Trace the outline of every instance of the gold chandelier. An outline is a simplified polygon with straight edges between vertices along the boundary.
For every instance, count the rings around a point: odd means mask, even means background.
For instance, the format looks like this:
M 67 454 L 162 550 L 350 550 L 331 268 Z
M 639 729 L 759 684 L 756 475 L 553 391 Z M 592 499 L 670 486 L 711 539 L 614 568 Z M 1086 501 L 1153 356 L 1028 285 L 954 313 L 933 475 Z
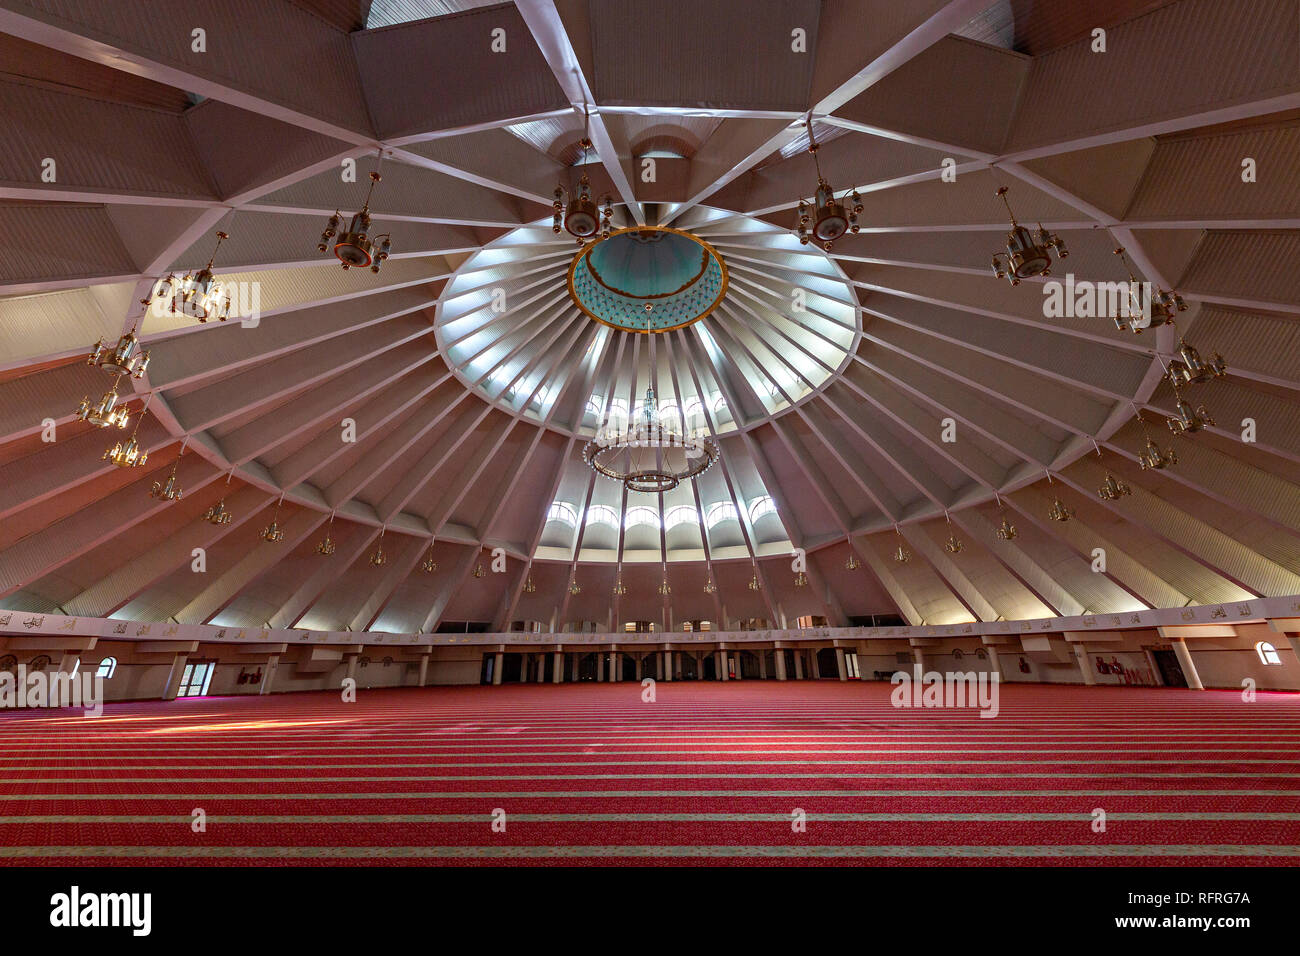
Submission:
M 120 373 L 109 391 L 104 394 L 98 404 L 91 406 L 88 396 L 84 396 L 75 413 L 78 419 L 100 428 L 116 427 L 123 430 L 129 423 L 129 408 L 125 405 L 119 405 L 120 397 L 117 391 L 118 383 L 121 377 Z
M 601 209 L 592 198 L 590 181 L 585 171 L 590 150 L 594 148 L 589 133 L 590 113 L 584 109 L 584 136 L 578 143 L 582 151 L 581 164 L 585 169 L 580 178 L 576 193 L 561 183 L 557 183 L 553 195 L 553 233 L 558 235 L 562 228 L 575 238 L 579 247 L 596 238 L 608 238 L 611 232 L 612 202 L 608 196 L 601 198 Z
M 1163 450 L 1152 440 L 1140 411 L 1135 408 L 1135 413 L 1144 435 L 1145 441 L 1144 449 L 1137 456 L 1140 467 L 1144 470 L 1161 470 L 1169 466 L 1177 464 L 1178 459 L 1174 449 L 1171 445 L 1167 450 Z
M 996 278 L 1007 278 L 1012 285 L 1018 285 L 1024 278 L 1049 275 L 1053 251 L 1059 260 L 1069 256 L 1064 242 L 1059 236 L 1044 229 L 1040 222 L 1037 235 L 1018 223 L 1006 197 L 1009 188 L 1001 185 L 995 194 L 1003 201 L 1010 219 L 1011 228 L 1007 235 L 1006 252 L 995 253 L 992 257 L 992 268 Z
M 905 548 L 901 533 L 895 524 L 895 530 L 897 541 L 897 547 L 895 552 L 892 557 L 895 563 L 902 564 L 906 564 L 911 561 L 912 556 L 911 552 Z
M 386 525 L 381 528 L 381 534 L 378 540 L 376 550 L 369 555 L 369 562 L 372 566 L 379 567 L 387 564 L 387 556 L 383 549 L 383 542 L 386 531 Z
M 1129 274 L 1129 282 L 1127 314 L 1114 315 L 1113 320 L 1119 331 L 1129 330 L 1138 335 L 1145 329 L 1173 323 L 1176 312 L 1186 311 L 1187 307 L 1181 296 L 1173 291 L 1166 291 L 1157 286 L 1155 293 L 1144 298 L 1141 292 L 1142 285 L 1134 274 L 1123 247 L 1117 247 L 1112 254 L 1119 256 Z
M 150 350 L 140 350 L 140 344 L 133 327 L 128 333 L 120 337 L 116 345 L 111 350 L 101 337 L 88 355 L 87 364 L 119 376 L 126 375 L 138 379 L 143 377 L 148 367 L 150 359 Z
M 857 234 L 860 230 L 857 218 L 864 208 L 855 188 L 843 198 L 837 199 L 833 188 L 825 179 L 820 169 L 818 154 L 820 147 L 815 141 L 811 115 L 805 123 L 808 130 L 809 141 L 808 152 L 813 156 L 818 182 L 811 205 L 801 197 L 798 204 L 795 232 L 801 244 L 806 244 L 813 240 L 828 252 L 832 247 L 833 241 L 848 233 Z
M 284 540 L 285 534 L 284 530 L 278 525 L 278 516 L 283 500 L 283 493 L 277 503 L 273 516 L 272 522 L 267 526 L 262 529 L 260 535 L 263 540 L 272 543 L 278 543 Z
M 851 547 L 849 554 L 844 566 L 847 571 L 856 571 L 861 566 L 861 562 L 857 559 L 855 554 Z
M 1132 494 L 1132 489 L 1128 484 L 1116 478 L 1108 472 L 1098 490 L 1098 495 L 1101 500 L 1113 501 Z
M 370 184 L 362 208 L 353 215 L 346 229 L 340 232 L 342 221 L 341 213 L 337 210 L 330 218 L 318 244 L 318 252 L 332 251 L 345 271 L 354 266 L 363 268 L 368 266 L 373 273 L 378 273 L 384 261 L 389 258 L 391 250 L 391 235 L 387 233 L 374 235 L 370 232 L 372 223 L 369 205 L 375 187 L 382 179 L 379 169 L 383 156 L 381 150 L 375 170 L 369 173 Z
M 717 590 L 716 586 L 711 576 L 706 579 L 703 589 L 704 593 L 709 594 L 714 594 Z
M 627 593 L 627 589 L 621 580 L 621 575 L 616 580 L 611 592 L 615 596 L 622 596 Z
M 1167 374 L 1170 382 L 1174 387 L 1203 383 L 1213 378 L 1220 378 L 1226 375 L 1226 363 L 1220 354 L 1215 351 L 1213 359 L 1207 362 L 1202 359 L 1197 349 L 1179 338 L 1178 351 L 1181 361 L 1175 360 L 1170 363 Z
M 1074 510 L 1069 508 L 1061 502 L 1059 498 L 1054 497 L 1053 502 L 1048 511 L 1048 516 L 1051 520 L 1063 523 L 1069 521 L 1074 515 Z
M 143 451 L 138 440 L 138 431 L 153 393 L 149 393 L 141 407 L 135 426 L 129 439 L 124 443 L 120 441 L 115 442 L 113 446 L 105 451 L 101 459 L 121 468 L 131 468 L 143 466 L 147 462 L 148 456 L 147 452 Z M 125 427 L 124 422 L 117 427 Z
M 944 545 L 944 549 L 947 553 L 955 555 L 961 552 L 964 548 L 964 542 L 957 538 L 951 532 L 948 538 Z M 951 530 L 951 520 L 947 511 L 945 511 L 945 518 Z
M 568 593 L 571 595 L 576 595 L 581 593 L 581 588 L 574 578 L 571 582 L 568 588 Z
M 208 508 L 201 517 L 202 520 L 210 524 L 219 526 L 231 523 L 232 519 L 232 514 L 225 507 L 224 497 Z
M 184 492 L 177 479 L 177 474 L 179 462 L 183 456 L 188 439 L 188 435 L 173 465 L 172 471 L 164 482 L 153 482 L 149 492 L 150 497 L 161 500 L 172 501 L 181 499 Z
M 472 573 L 476 579 L 480 579 L 484 577 L 486 572 L 484 570 L 480 561 L 475 567 Z
M 438 569 L 438 564 L 434 561 L 433 552 L 434 539 L 430 539 L 428 550 L 425 557 L 421 563 L 421 570 L 427 574 L 431 574 Z M 530 577 L 525 585 L 525 591 L 528 592 L 528 585 L 532 583 Z
M 336 545 L 331 536 L 332 524 L 335 512 L 331 511 L 327 526 L 326 535 L 317 545 L 315 550 L 319 554 L 325 556 L 329 556 L 334 554 L 336 550 Z
M 229 238 L 229 234 L 219 230 L 216 234 L 217 244 L 207 265 L 197 272 L 188 272 L 178 279 L 173 272 L 158 280 L 149 296 L 141 300 L 141 304 L 154 310 L 173 314 L 180 313 L 203 322 L 213 319 L 224 321 L 228 318 L 231 305 L 231 297 L 224 285 L 217 280 L 212 271 L 212 266 L 218 249 L 223 241 Z
M 996 534 L 998 538 L 1005 541 L 1009 541 L 1015 539 L 1018 535 L 1018 531 L 1015 525 L 1010 523 L 1004 515 L 1001 522 L 1001 526 L 997 529 Z
M 798 588 L 804 587 L 808 585 L 808 578 L 804 572 L 801 571 L 796 574 L 794 580 L 794 586 Z
M 1194 407 L 1183 398 L 1176 384 L 1172 386 L 1176 401 L 1175 408 L 1176 415 L 1166 420 L 1167 426 L 1175 436 L 1194 433 L 1206 427 L 1212 427 L 1216 424 L 1203 403 Z
M 667 596 L 671 594 L 672 590 L 670 585 L 665 578 L 659 586 L 657 590 L 660 595 Z

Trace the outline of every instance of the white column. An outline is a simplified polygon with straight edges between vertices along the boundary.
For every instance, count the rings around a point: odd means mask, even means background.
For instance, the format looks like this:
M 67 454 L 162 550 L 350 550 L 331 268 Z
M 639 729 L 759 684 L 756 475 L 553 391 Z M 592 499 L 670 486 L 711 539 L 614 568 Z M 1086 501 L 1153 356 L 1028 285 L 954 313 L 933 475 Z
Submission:
M 621 680 L 621 663 L 620 652 L 616 649 L 610 651 L 609 658 L 609 662 L 610 674 L 609 678 L 611 682 L 616 682 Z
M 760 679 L 767 679 L 766 658 L 766 650 L 761 650 L 757 652 L 759 663 L 759 675 Z
M 258 691 L 259 695 L 266 695 L 271 693 L 275 673 L 278 667 L 279 659 L 279 655 L 273 655 L 268 658 L 265 668 L 262 681 Z
M 912 646 L 912 652 L 915 665 L 921 669 L 922 674 L 924 674 L 925 666 L 923 648 L 916 646 Z
M 347 668 L 346 677 L 352 681 L 356 681 L 356 673 L 358 660 L 360 655 L 357 653 L 351 653 L 347 655 Z
M 787 681 L 787 675 L 784 648 L 778 646 L 775 650 L 774 657 L 776 676 L 777 681 Z
M 808 650 L 812 674 L 812 679 L 820 679 L 821 675 L 817 648 L 812 648 Z
M 643 661 L 644 655 L 639 654 L 634 657 L 634 679 L 639 682 L 642 678 L 643 674 Z
M 1077 663 L 1085 685 L 1093 687 L 1096 683 L 1096 678 L 1092 668 L 1088 659 L 1088 653 L 1085 647 L 1082 643 L 1075 643 L 1073 648 Z
M 552 682 L 557 684 L 562 682 L 565 663 L 563 651 L 556 650 L 553 654 L 552 664 L 553 668 Z
M 170 701 L 176 698 L 188 659 L 188 654 L 176 654 L 165 685 L 161 700 Z
M 572 662 L 570 672 L 570 677 L 572 682 L 579 682 L 580 664 L 581 652 L 574 652 L 572 656 Z
M 844 649 L 840 647 L 835 648 L 838 677 L 840 681 L 847 681 L 847 671 L 845 653 Z
M 605 673 L 606 654 L 598 650 L 595 655 L 596 657 L 596 682 L 603 682 L 605 678 Z
M 742 664 L 743 666 L 742 655 L 742 651 L 738 649 L 733 652 L 736 672 L 735 678 L 739 680 L 743 679 Z
M 426 686 L 430 656 L 426 654 L 420 658 L 417 682 L 417 686 L 422 687 Z
M 1173 647 L 1190 689 L 1205 690 L 1189 651 L 1183 638 L 1172 638 Z
M 499 651 L 494 654 L 492 685 L 501 685 L 503 676 L 504 653 Z
M 727 651 L 720 649 L 716 653 L 717 668 L 719 680 L 724 681 L 729 680 L 727 661 Z
M 795 669 L 795 680 L 804 680 L 803 661 L 803 653 L 801 649 L 795 649 L 793 653 L 793 657 Z
M 990 666 L 990 672 L 1001 678 L 1002 674 L 998 650 L 996 646 L 988 645 L 986 649 L 988 655 Z
M 545 682 L 545 653 L 539 653 L 536 655 L 537 659 L 537 671 L 536 682 L 541 683 Z

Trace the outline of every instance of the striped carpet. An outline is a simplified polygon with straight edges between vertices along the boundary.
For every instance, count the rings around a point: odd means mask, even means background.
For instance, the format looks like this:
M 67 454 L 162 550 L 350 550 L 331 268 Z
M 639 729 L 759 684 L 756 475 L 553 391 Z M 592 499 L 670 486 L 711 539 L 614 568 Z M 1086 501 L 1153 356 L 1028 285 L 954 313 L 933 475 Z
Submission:
M 1295 864 L 1300 856 L 1300 695 L 1262 693 L 1250 704 L 1234 692 L 1005 686 L 998 719 L 978 719 L 977 711 L 894 709 L 887 684 L 823 682 L 659 683 L 656 703 L 642 703 L 639 684 L 534 685 L 362 691 L 353 705 L 325 693 L 111 705 L 98 720 L 34 711 L 0 717 L 0 864 L 507 864 L 1094 865 Z M 1097 809 L 1105 812 L 1105 832 L 1094 829 Z M 207 828 L 195 833 L 196 808 Z

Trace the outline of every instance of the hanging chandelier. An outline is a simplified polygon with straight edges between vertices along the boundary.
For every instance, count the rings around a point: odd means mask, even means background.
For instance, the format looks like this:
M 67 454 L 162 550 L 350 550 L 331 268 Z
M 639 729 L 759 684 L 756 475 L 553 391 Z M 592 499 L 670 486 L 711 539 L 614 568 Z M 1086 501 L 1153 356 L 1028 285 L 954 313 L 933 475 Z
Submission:
M 1181 296 L 1177 292 L 1163 290 L 1157 286 L 1154 294 L 1142 295 L 1143 284 L 1136 277 L 1123 247 L 1117 247 L 1112 254 L 1119 256 L 1129 275 L 1128 301 L 1126 309 L 1112 318 L 1119 331 L 1129 329 L 1137 335 L 1147 328 L 1173 323 L 1176 312 L 1186 311 L 1187 307 Z
M 101 428 L 116 427 L 123 430 L 129 423 L 129 408 L 125 405 L 117 405 L 121 398 L 116 390 L 121 377 L 120 373 L 110 390 L 104 394 L 96 405 L 91 405 L 88 396 L 84 396 L 75 413 L 78 420 L 84 421 Z
M 616 580 L 611 592 L 615 596 L 622 596 L 627 593 L 627 589 L 621 580 L 621 575 Z
M 427 553 L 420 566 L 423 573 L 430 574 L 434 573 L 438 568 L 438 564 L 434 561 L 433 552 L 433 541 L 431 538 Z M 531 577 L 529 577 L 524 588 L 525 592 L 531 593 L 528 586 L 531 585 Z
M 856 571 L 861 565 L 860 561 L 856 558 L 856 555 L 851 548 L 850 552 L 844 566 L 847 571 Z
M 964 542 L 957 538 L 951 532 L 943 547 L 946 552 L 954 555 L 960 553 L 964 548 Z M 951 530 L 951 518 L 945 509 L 945 520 Z
M 1018 531 L 1015 525 L 1010 523 L 1007 518 L 1003 516 L 1000 527 L 996 530 L 996 535 L 1000 540 L 1009 541 L 1015 539 L 1018 535 Z
M 150 350 L 140 350 L 140 344 L 133 327 L 128 333 L 120 337 L 116 345 L 111 350 L 102 337 L 91 350 L 86 364 L 120 376 L 125 375 L 138 379 L 143 377 L 150 361 Z
M 228 290 L 217 280 L 212 271 L 212 267 L 217 251 L 223 241 L 229 238 L 229 234 L 219 230 L 216 234 L 217 243 L 207 265 L 197 272 L 188 272 L 178 279 L 173 272 L 158 280 L 149 296 L 141 300 L 141 304 L 161 315 L 180 313 L 203 322 L 213 319 L 227 321 L 231 305 L 231 298 Z
M 480 579 L 485 576 L 485 572 L 480 561 L 475 567 L 472 573 L 476 579 Z
M 272 543 L 278 543 L 284 540 L 285 534 L 284 530 L 278 525 L 278 516 L 283 500 L 283 493 L 278 500 L 273 516 L 273 519 L 271 523 L 262 529 L 260 535 L 263 540 Z
M 665 578 L 657 588 L 659 595 L 667 596 L 671 594 L 672 588 Z
M 912 556 L 910 551 L 905 548 L 901 534 L 896 525 L 895 530 L 897 541 L 897 547 L 895 552 L 892 557 L 895 563 L 902 564 L 906 564 L 910 561 Z
M 225 509 L 224 497 L 208 508 L 201 517 L 202 520 L 210 524 L 219 526 L 230 524 L 232 520 L 232 513 Z
M 369 555 L 369 564 L 376 567 L 384 566 L 387 562 L 387 555 L 382 548 L 386 527 L 381 527 L 381 534 L 378 540 L 376 550 Z
M 585 170 L 593 144 L 589 136 L 590 113 L 584 109 L 584 134 L 579 144 L 582 151 L 581 164 L 584 168 L 576 192 L 569 189 L 562 183 L 557 183 L 553 195 L 553 233 L 558 235 L 562 228 L 575 238 L 579 246 L 599 237 L 607 238 L 611 232 L 612 202 L 608 196 L 601 199 L 601 209 L 592 198 L 590 182 Z
M 1139 410 L 1135 409 L 1135 414 L 1143 433 L 1145 441 L 1145 447 L 1137 456 L 1140 467 L 1144 470 L 1161 470 L 1171 465 L 1177 464 L 1176 452 L 1172 446 L 1163 451 L 1152 439 L 1147 429 L 1146 423 Z
M 577 584 L 576 579 L 570 582 L 568 589 L 568 593 L 571 595 L 576 595 L 581 593 L 581 587 Z
M 372 235 L 369 205 L 375 186 L 382 180 L 378 167 L 382 162 L 382 150 L 376 168 L 369 173 L 370 184 L 362 208 L 353 215 L 346 229 L 340 233 L 342 218 L 338 210 L 331 216 L 317 246 L 318 252 L 332 251 L 345 271 L 354 266 L 363 268 L 368 266 L 373 273 L 378 273 L 384 261 L 389 258 L 391 249 L 391 237 L 388 233 Z
M 814 241 L 827 251 L 831 249 L 833 241 L 848 233 L 857 234 L 860 230 L 857 218 L 864 208 L 856 189 L 851 190 L 844 198 L 837 200 L 832 186 L 825 180 L 820 169 L 818 154 L 820 147 L 815 141 L 811 115 L 805 124 L 808 130 L 809 141 L 808 152 L 812 155 L 818 179 L 818 183 L 811 206 L 803 199 L 799 199 L 795 233 L 802 245 Z
M 172 471 L 164 482 L 153 482 L 149 492 L 150 497 L 161 500 L 171 501 L 181 499 L 184 491 L 178 482 L 177 475 L 179 463 L 184 453 L 184 443 L 173 465 Z
M 1069 521 L 1074 515 L 1074 510 L 1069 508 L 1062 503 L 1059 498 L 1054 498 L 1051 506 L 1048 511 L 1048 516 L 1051 520 L 1064 523 Z
M 1175 436 L 1194 433 L 1206 427 L 1212 427 L 1216 424 L 1204 404 L 1194 407 L 1183 398 L 1179 392 L 1178 387 L 1174 386 L 1176 415 L 1167 419 L 1167 426 Z
M 1054 252 L 1058 260 L 1069 256 L 1064 242 L 1059 236 L 1044 229 L 1040 222 L 1037 235 L 1018 223 L 1006 197 L 1009 188 L 1001 185 L 996 194 L 1003 201 L 1010 219 L 1011 228 L 1007 235 L 1006 252 L 995 253 L 992 257 L 992 268 L 996 278 L 1007 278 L 1012 285 L 1018 285 L 1024 278 L 1049 275 L 1052 258 L 1050 253 Z
M 1098 490 L 1098 495 L 1101 500 L 1113 501 L 1132 494 L 1132 489 L 1128 484 L 1116 478 L 1108 472 Z
M 1221 355 L 1217 351 L 1209 362 L 1203 361 L 1197 350 L 1180 337 L 1178 348 L 1181 361 L 1175 360 L 1170 363 L 1167 374 L 1170 382 L 1174 387 L 1203 383 L 1213 378 L 1225 377 L 1227 366 Z
M 327 526 L 325 537 L 318 543 L 315 550 L 319 554 L 325 556 L 329 556 L 334 554 L 336 550 L 336 545 L 331 536 L 333 518 L 335 513 L 331 511 Z
M 711 577 L 707 578 L 703 588 L 704 593 L 708 594 L 712 594 L 716 593 L 717 589 L 713 579 Z
M 757 577 L 756 571 L 748 583 L 749 590 L 753 591 L 757 591 L 761 589 L 761 584 Z
M 150 392 L 142 405 L 131 435 L 125 443 L 119 441 L 105 451 L 101 459 L 121 468 L 131 468 L 143 466 L 147 462 L 148 456 L 147 452 L 143 451 L 138 441 L 138 431 L 152 396 Z M 125 418 L 123 418 L 119 427 L 125 427 Z M 126 411 L 124 406 L 121 411 L 124 417 Z
M 666 424 L 660 419 L 654 388 L 647 390 L 644 406 L 637 422 L 607 422 L 584 447 L 583 458 L 592 469 L 602 476 L 621 482 L 628 491 L 654 493 L 670 491 L 685 480 L 694 479 L 713 465 L 718 457 L 717 447 L 710 439 L 686 435 L 677 419 Z
M 797 589 L 808 585 L 808 579 L 805 573 L 801 571 L 796 574 L 794 580 L 794 585 Z

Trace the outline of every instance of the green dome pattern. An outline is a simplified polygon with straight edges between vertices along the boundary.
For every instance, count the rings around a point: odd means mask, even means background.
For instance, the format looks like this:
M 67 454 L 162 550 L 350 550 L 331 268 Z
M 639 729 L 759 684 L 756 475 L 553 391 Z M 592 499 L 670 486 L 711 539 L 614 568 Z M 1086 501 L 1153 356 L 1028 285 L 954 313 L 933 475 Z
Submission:
M 622 330 L 642 333 L 661 332 L 689 325 L 709 314 L 725 296 L 729 276 L 720 255 L 708 243 L 688 233 L 664 227 L 639 227 L 620 230 L 586 247 L 575 258 L 569 273 L 569 293 L 580 309 L 596 321 Z

